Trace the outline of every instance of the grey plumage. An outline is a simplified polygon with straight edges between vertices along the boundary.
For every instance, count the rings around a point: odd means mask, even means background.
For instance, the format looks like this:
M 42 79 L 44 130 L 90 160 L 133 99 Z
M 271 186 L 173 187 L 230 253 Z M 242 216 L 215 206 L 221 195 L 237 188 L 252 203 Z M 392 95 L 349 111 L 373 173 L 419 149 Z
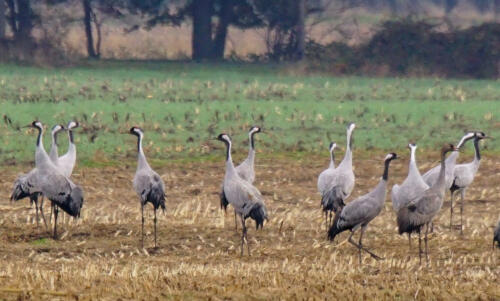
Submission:
M 59 208 L 74 217 L 79 217 L 84 200 L 82 189 L 76 185 L 70 180 L 68 178 L 61 174 L 56 165 L 54 165 L 45 150 L 42 143 L 43 131 L 43 126 L 40 121 L 35 121 L 30 125 L 38 130 L 38 135 L 35 156 L 36 171 L 34 175 L 36 179 L 38 187 L 42 194 L 51 201 L 54 206 L 55 219 L 54 228 L 54 238 L 57 238 L 57 218 Z
M 393 209 L 396 212 L 403 206 L 427 189 L 430 188 L 423 179 L 418 169 L 416 161 L 416 157 L 415 153 L 418 145 L 410 143 L 408 147 L 410 150 L 410 159 L 408 173 L 407 177 L 401 185 L 395 184 L 392 188 L 391 193 L 391 197 Z
M 253 185 L 255 178 L 254 161 L 255 163 L 255 146 L 254 135 L 261 132 L 261 128 L 257 126 L 252 126 L 248 132 L 249 138 L 249 150 L 247 158 L 241 163 L 236 167 L 236 171 L 242 180 L 243 179 Z M 221 207 L 225 212 L 229 203 L 224 192 L 223 187 L 221 187 L 220 198 Z M 237 215 L 235 211 L 235 227 L 237 230 Z
M 448 167 L 446 163 L 446 154 L 451 151 L 455 151 L 457 149 L 452 145 L 446 145 L 441 151 L 441 166 L 439 176 L 436 182 L 421 194 L 404 206 L 400 208 L 397 214 L 397 219 L 399 234 L 417 232 L 419 235 L 419 256 L 421 260 L 421 253 L 422 255 L 421 244 L 421 230 L 423 226 L 426 226 L 425 237 L 425 252 L 427 257 L 428 253 L 427 242 L 427 234 L 429 229 L 429 225 L 442 207 L 446 187 L 445 176 L 446 170 Z
M 470 163 L 455 165 L 453 175 L 453 182 L 450 188 L 450 197 L 451 201 L 450 208 L 450 230 L 453 226 L 453 206 L 454 196 L 455 192 L 460 192 L 461 197 L 460 210 L 460 230 L 463 235 L 463 219 L 464 201 L 466 190 L 472 183 L 477 172 L 479 167 L 481 158 L 479 146 L 479 142 L 480 140 L 488 138 L 483 132 L 474 132 L 474 143 L 475 153 L 474 160 Z
M 232 161 L 231 152 L 231 140 L 229 136 L 225 134 L 220 134 L 217 139 L 225 143 L 226 147 L 226 168 L 223 186 L 224 193 L 227 200 L 234 208 L 236 213 L 240 217 L 242 224 L 241 253 L 243 256 L 243 246 L 246 240 L 249 256 L 250 254 L 250 248 L 248 244 L 246 223 L 245 223 L 246 219 L 250 217 L 256 221 L 256 228 L 263 227 L 263 222 L 268 219 L 267 210 L 259 190 L 250 183 L 242 179 L 237 172 Z
M 329 186 L 329 185 L 334 179 L 335 168 L 335 164 L 334 159 L 335 159 L 334 152 L 335 147 L 336 149 L 336 144 L 335 142 L 331 142 L 329 146 L 330 162 L 328 168 L 322 171 L 318 177 L 317 185 L 318 191 L 318 192 L 323 195 L 327 190 Z
M 36 176 L 38 171 L 34 167 L 29 173 L 21 175 L 15 180 L 10 198 L 10 201 L 18 201 L 27 197 L 29 197 L 31 205 L 35 205 L 36 218 L 37 226 L 39 225 L 39 209 L 43 218 L 46 228 L 47 226 L 43 212 L 43 208 L 39 202 L 39 198 L 41 194 L 41 190 L 39 189 Z
M 355 128 L 355 123 L 350 123 L 347 128 L 347 145 L 345 154 L 343 159 L 337 168 L 336 167 L 331 176 L 330 181 L 323 191 L 321 203 L 323 211 L 327 212 L 331 211 L 338 212 L 345 206 L 345 201 L 352 191 L 354 187 L 355 179 L 352 167 L 352 133 Z
M 350 202 L 336 214 L 334 222 L 328 233 L 329 240 L 333 240 L 340 233 L 347 230 L 352 231 L 348 241 L 359 249 L 359 260 L 361 264 L 361 250 L 365 251 L 378 260 L 381 258 L 362 246 L 362 238 L 367 226 L 381 211 L 383 209 L 386 197 L 389 163 L 398 157 L 395 153 L 389 153 L 384 160 L 384 172 L 382 177 L 377 186 L 370 192 Z M 354 232 L 361 227 L 361 231 L 358 245 L 352 239 Z
M 493 247 L 495 247 L 495 243 L 497 243 L 497 245 L 500 249 L 500 220 L 499 220 L 497 225 L 494 231 L 493 240 Z
M 157 209 L 161 207 L 164 212 L 165 208 L 165 191 L 164 184 L 160 176 L 149 166 L 142 148 L 142 140 L 144 135 L 142 129 L 133 126 L 130 130 L 130 134 L 137 136 L 138 163 L 136 172 L 133 181 L 133 186 L 140 199 L 141 207 L 142 222 L 141 241 L 142 247 L 144 247 L 144 206 L 148 203 L 152 203 L 154 210 L 154 229 L 155 249 L 157 246 L 157 218 L 156 213 Z

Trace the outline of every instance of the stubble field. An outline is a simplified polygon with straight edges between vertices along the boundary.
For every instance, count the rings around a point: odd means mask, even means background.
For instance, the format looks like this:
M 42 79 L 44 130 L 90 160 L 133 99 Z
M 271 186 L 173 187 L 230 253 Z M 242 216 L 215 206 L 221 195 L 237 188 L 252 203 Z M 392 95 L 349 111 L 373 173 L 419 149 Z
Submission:
M 138 200 L 130 184 L 136 162 L 127 162 L 119 167 L 92 168 L 88 167 L 78 168 L 73 178 L 85 188 L 86 198 L 82 218 L 75 222 L 69 219 L 61 223 L 61 238 L 57 241 L 52 240 L 42 225 L 37 228 L 34 218 L 34 211 L 26 200 L 11 204 L 3 200 L 0 204 L 0 254 L 1 278 L 0 297 L 7 299 L 107 299 L 138 300 L 195 298 L 200 299 L 306 299 L 312 297 L 319 299 L 414 299 L 421 300 L 466 299 L 499 300 L 500 252 L 492 249 L 492 230 L 498 216 L 500 189 L 491 176 L 500 172 L 500 160 L 496 157 L 483 159 L 480 173 L 468 193 L 465 209 L 465 230 L 463 236 L 447 227 L 449 220 L 449 201 L 445 203 L 436 221 L 435 232 L 429 237 L 430 257 L 428 263 L 419 264 L 416 239 L 409 253 L 406 237 L 398 235 L 389 197 L 383 212 L 370 224 L 363 243 L 385 259 L 378 262 L 363 254 L 363 265 L 359 266 L 356 248 L 345 242 L 348 236 L 345 232 L 333 243 L 327 241 L 315 186 L 316 175 L 327 165 L 327 157 L 314 157 L 298 160 L 284 157 L 257 159 L 257 186 L 263 193 L 271 219 L 257 232 L 250 221 L 249 238 L 252 256 L 240 256 L 240 232 L 235 232 L 232 208 L 225 216 L 219 208 L 218 189 L 223 173 L 223 161 L 201 165 L 195 164 L 169 165 L 156 168 L 166 183 L 168 197 L 166 214 L 159 214 L 159 248 L 153 249 L 152 220 L 152 206 L 147 209 L 145 250 L 140 248 L 140 213 Z M 376 159 L 366 159 L 366 154 L 355 152 L 355 171 L 357 178 L 354 197 L 369 191 L 380 178 L 384 153 L 370 154 Z M 25 166 L 4 170 L 0 185 L 0 195 L 7 196 L 17 173 Z M 392 165 L 389 186 L 404 179 L 407 171 L 407 160 L 401 160 Z M 436 156 L 419 158 L 423 170 L 438 162 Z

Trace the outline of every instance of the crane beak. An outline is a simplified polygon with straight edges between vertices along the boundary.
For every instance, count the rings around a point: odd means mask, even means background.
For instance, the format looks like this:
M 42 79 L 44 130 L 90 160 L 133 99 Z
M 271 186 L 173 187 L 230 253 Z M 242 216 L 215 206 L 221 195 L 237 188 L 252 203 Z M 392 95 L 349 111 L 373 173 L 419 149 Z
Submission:
M 32 124 L 29 124 L 27 125 L 20 128 L 29 128 L 33 127 Z
M 495 138 L 490 136 L 486 136 L 482 138 L 485 139 L 490 139 L 495 140 Z

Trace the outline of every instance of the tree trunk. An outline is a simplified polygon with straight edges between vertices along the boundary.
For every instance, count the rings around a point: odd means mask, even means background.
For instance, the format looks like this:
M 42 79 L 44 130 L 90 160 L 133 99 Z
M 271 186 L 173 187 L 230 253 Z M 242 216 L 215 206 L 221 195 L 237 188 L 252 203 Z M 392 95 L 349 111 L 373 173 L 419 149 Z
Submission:
M 17 15 L 18 27 L 18 31 L 16 32 L 15 39 L 22 44 L 26 46 L 32 41 L 31 33 L 33 28 L 32 17 L 32 12 L 31 7 L 30 0 L 17 0 L 18 11 Z
M 222 4 L 221 10 L 219 16 L 219 22 L 217 26 L 214 42 L 214 59 L 223 59 L 224 55 L 226 40 L 228 29 L 232 16 L 233 12 L 233 0 L 223 0 L 221 6 Z
M 5 1 L 1 0 L 0 1 L 0 39 L 5 39 L 6 27 L 6 5 Z
M 92 58 L 96 58 L 97 56 L 94 46 L 93 36 L 92 29 L 92 13 L 91 0 L 83 0 L 82 3 L 84 11 L 84 20 L 83 18 L 84 23 L 87 45 L 87 49 L 88 57 Z
M 305 0 L 297 0 L 297 12 L 296 37 L 296 47 L 295 52 L 293 56 L 294 60 L 299 61 L 303 59 L 305 50 L 305 23 L 306 5 Z
M 212 59 L 214 56 L 214 50 L 212 36 L 212 26 L 211 21 L 213 5 L 213 0 L 193 0 L 192 4 L 193 33 L 192 31 L 192 58 L 197 61 L 208 59 Z
M 15 37 L 16 33 L 17 35 L 18 29 L 16 19 L 16 13 L 15 4 L 14 0 L 7 0 L 6 2 L 8 6 L 9 10 L 9 15 L 8 17 L 9 23 L 10 28 L 11 26 L 11 30 Z

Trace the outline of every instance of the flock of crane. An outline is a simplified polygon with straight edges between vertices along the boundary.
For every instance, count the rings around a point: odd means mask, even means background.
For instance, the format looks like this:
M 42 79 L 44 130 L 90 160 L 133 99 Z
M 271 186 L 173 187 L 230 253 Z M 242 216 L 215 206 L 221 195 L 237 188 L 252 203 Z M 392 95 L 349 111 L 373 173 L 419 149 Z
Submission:
M 453 204 L 455 192 L 461 193 L 459 230 L 463 232 L 463 213 L 465 192 L 472 183 L 479 167 L 481 158 L 479 146 L 479 140 L 490 138 L 482 132 L 474 131 L 465 134 L 456 146 L 447 143 L 440 151 L 441 163 L 422 175 L 418 169 L 415 156 L 417 144 L 409 143 L 410 159 L 408 176 L 401 185 L 393 185 L 391 192 L 392 205 L 397 217 L 399 234 L 407 233 L 411 250 L 411 233 L 417 233 L 419 237 L 419 255 L 420 261 L 423 253 L 421 232 L 424 232 L 425 254 L 428 259 L 427 237 L 432 228 L 432 222 L 441 209 L 446 190 L 450 191 L 451 196 L 450 217 L 450 229 L 453 229 Z M 54 219 L 53 237 L 57 239 L 57 218 L 60 209 L 75 218 L 79 217 L 84 201 L 83 190 L 70 179 L 76 162 L 76 149 L 73 138 L 73 130 L 79 126 L 78 122 L 70 121 L 66 128 L 61 125 L 54 126 L 51 131 L 52 141 L 50 153 L 46 152 L 42 142 L 44 131 L 43 123 L 36 121 L 27 126 L 38 130 L 35 154 L 35 168 L 16 179 L 10 201 L 16 201 L 27 197 L 35 204 L 37 225 L 39 221 L 39 209 L 46 227 L 47 223 L 43 211 L 43 197 L 50 201 Z M 347 126 L 347 146 L 343 160 L 335 168 L 334 155 L 335 143 L 330 143 L 330 165 L 318 177 L 317 187 L 321 195 L 321 206 L 324 213 L 328 238 L 333 241 L 338 234 L 347 230 L 351 231 L 348 241 L 358 249 L 360 263 L 362 250 L 376 259 L 382 258 L 363 246 L 362 239 L 368 225 L 383 210 L 386 197 L 390 163 L 399 157 L 394 153 L 390 153 L 385 157 L 381 179 L 372 191 L 345 204 L 355 185 L 352 161 L 352 136 L 356 125 L 352 123 Z M 239 219 L 242 225 L 241 252 L 243 256 L 245 242 L 250 256 L 247 234 L 246 220 L 251 217 L 255 222 L 258 230 L 268 218 L 267 210 L 261 193 L 253 184 L 255 177 L 254 165 L 255 155 L 254 135 L 261 132 L 261 127 L 253 126 L 249 132 L 249 156 L 238 166 L 234 165 L 231 155 L 232 142 L 230 136 L 224 133 L 215 138 L 226 145 L 226 167 L 220 195 L 221 206 L 225 211 L 229 204 L 234 208 L 236 229 Z M 132 127 L 128 133 L 136 136 L 138 157 L 137 168 L 133 181 L 133 186 L 140 199 L 142 220 L 141 243 L 144 247 L 144 205 L 151 203 L 154 209 L 154 242 L 157 247 L 157 217 L 156 212 L 160 207 L 165 211 L 165 188 L 161 177 L 149 166 L 142 147 L 144 131 L 137 127 Z M 475 151 L 474 161 L 466 164 L 455 164 L 460 150 L 468 140 L 473 140 Z M 57 134 L 67 129 L 69 140 L 68 153 L 59 157 L 57 145 Z M 500 247 L 500 220 L 494 232 L 493 245 L 497 242 Z M 360 228 L 359 240 L 357 244 L 351 237 Z

